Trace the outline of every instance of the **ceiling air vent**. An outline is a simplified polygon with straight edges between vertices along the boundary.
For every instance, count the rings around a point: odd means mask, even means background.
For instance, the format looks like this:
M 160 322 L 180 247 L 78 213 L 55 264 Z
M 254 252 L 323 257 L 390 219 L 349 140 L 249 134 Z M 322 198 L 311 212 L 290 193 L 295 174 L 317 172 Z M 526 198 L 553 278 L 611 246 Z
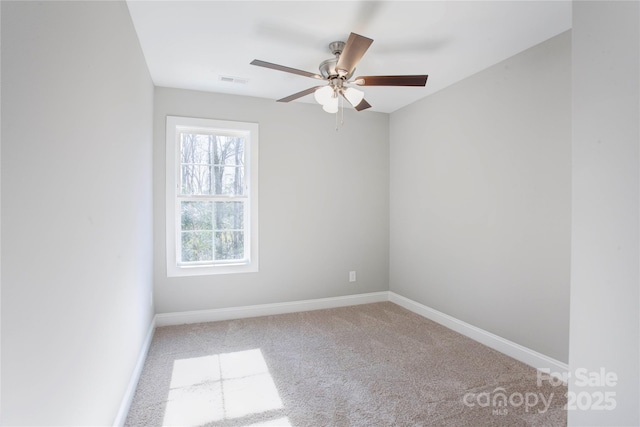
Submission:
M 238 78 L 238 77 L 219 75 L 219 80 L 226 83 L 241 84 L 246 84 L 248 83 L 248 79 L 244 78 Z

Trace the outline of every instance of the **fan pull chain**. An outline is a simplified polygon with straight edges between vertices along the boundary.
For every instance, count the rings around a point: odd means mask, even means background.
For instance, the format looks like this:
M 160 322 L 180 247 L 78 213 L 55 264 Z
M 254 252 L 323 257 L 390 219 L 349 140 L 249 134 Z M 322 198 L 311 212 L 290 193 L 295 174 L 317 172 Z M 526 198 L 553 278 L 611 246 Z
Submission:
M 340 124 L 339 125 L 338 116 L 340 112 L 340 111 L 338 111 L 334 114 L 336 114 L 336 123 L 335 130 L 338 131 L 340 126 L 344 126 L 344 100 L 342 97 L 340 100 L 341 114 Z

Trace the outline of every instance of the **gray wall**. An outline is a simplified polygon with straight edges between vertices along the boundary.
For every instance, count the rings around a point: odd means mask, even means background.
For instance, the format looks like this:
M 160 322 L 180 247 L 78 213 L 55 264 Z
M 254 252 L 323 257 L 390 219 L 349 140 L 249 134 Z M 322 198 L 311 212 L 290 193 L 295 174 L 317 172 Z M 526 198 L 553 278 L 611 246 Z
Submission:
M 154 121 L 154 226 L 155 302 L 158 313 L 220 308 L 338 296 L 388 290 L 389 178 L 388 114 L 345 110 L 345 125 L 335 132 L 335 115 L 324 113 L 320 106 L 298 103 L 282 104 L 271 100 L 156 87 Z M 186 116 L 259 123 L 259 205 L 260 269 L 259 273 L 172 278 L 166 277 L 165 234 L 165 120 L 167 115 Z M 349 270 L 357 270 L 357 283 L 348 283 Z
M 579 368 L 598 373 L 601 367 L 618 375 L 617 385 L 609 387 L 578 387 L 574 381 L 569 382 L 570 391 L 584 402 L 595 393 L 615 392 L 616 409 L 612 411 L 568 411 L 569 425 L 582 426 L 593 425 L 640 426 L 639 404 L 640 400 L 640 315 L 639 269 L 640 169 L 639 155 L 640 133 L 640 10 L 638 2 L 589 2 L 575 1 L 573 8 L 573 184 L 570 365 L 573 371 Z
M 422 100 L 393 113 L 390 120 L 391 187 L 390 210 L 390 290 L 418 302 L 563 362 L 568 362 L 571 169 L 571 34 L 566 32 Z
M 153 88 L 125 2 L 12 2 L 2 1 L 2 243 L 2 425 L 110 425 L 115 418 L 152 319 L 152 122 Z

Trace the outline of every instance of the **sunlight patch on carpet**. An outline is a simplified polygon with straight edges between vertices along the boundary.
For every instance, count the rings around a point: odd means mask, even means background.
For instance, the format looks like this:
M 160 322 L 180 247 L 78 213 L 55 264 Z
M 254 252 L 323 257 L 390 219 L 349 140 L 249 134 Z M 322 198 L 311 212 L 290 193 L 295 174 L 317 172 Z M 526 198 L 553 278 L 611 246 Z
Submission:
M 248 424 L 253 426 L 290 425 L 288 419 L 282 415 L 283 404 L 260 349 L 253 349 L 244 351 L 210 355 L 193 358 L 174 360 L 169 395 L 162 425 L 200 425 L 217 421 L 245 418 L 249 419 L 254 415 L 264 414 L 267 419 L 256 423 Z

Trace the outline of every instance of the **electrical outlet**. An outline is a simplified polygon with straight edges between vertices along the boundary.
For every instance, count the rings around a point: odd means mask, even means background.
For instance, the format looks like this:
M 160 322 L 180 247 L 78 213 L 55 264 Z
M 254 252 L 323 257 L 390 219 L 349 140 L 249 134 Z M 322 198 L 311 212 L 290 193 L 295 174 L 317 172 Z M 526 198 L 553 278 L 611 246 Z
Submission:
M 356 282 L 356 271 L 350 271 L 349 274 L 349 282 Z

